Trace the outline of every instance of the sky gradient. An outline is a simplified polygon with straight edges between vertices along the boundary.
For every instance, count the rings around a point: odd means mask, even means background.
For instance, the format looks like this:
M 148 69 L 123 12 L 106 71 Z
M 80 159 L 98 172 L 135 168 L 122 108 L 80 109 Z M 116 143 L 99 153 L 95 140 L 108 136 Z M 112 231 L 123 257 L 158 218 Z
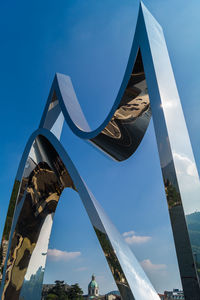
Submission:
M 39 1 L 29 2 L 22 0 L 1 3 L 0 17 L 1 39 L 1 70 L 0 74 L 1 90 L 1 150 L 0 163 L 2 170 L 0 181 L 1 185 L 0 231 L 2 232 L 12 187 L 22 153 L 29 136 L 38 126 L 55 72 L 63 73 L 70 76 L 79 101 L 91 127 L 94 128 L 102 122 L 114 101 L 123 76 L 134 34 L 139 2 L 134 0 L 118 1 L 110 0 L 106 1 L 80 0 Z M 73 135 L 65 124 L 62 136 L 62 143 L 85 181 L 132 249 L 158 291 L 181 287 L 172 235 L 169 220 L 153 126 L 151 122 L 143 141 L 134 155 L 125 162 L 118 163 L 107 158 L 88 144 Z M 44 282 L 49 283 L 57 279 L 65 280 L 68 284 L 79 282 L 85 293 L 91 276 L 94 272 L 100 287 L 100 293 L 104 293 L 116 288 L 95 235 L 79 197 L 74 191 L 65 190 L 62 195 L 57 209 L 49 247 L 50 248 Z M 200 170 L 199 100 L 200 96 L 199 88 L 200 42 L 198 30 L 200 26 L 199 11 L 200 5 L 198 0 L 193 0 L 192 4 L 185 0 L 181 1 L 149 0 L 144 3 L 163 28 L 176 81 L 198 168 Z

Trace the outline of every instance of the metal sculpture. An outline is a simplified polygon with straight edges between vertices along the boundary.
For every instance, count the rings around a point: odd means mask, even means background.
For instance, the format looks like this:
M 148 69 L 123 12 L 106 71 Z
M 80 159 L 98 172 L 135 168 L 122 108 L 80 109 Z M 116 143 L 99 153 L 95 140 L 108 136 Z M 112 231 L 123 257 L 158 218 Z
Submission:
M 152 113 L 157 141 L 163 177 L 183 287 L 186 300 L 200 299 L 199 270 L 200 263 L 199 257 L 194 255 L 195 247 L 195 241 L 187 226 L 187 216 L 192 210 L 200 212 L 200 202 L 192 203 L 192 188 L 189 200 L 181 177 L 180 156 L 185 157 L 193 163 L 193 168 L 187 176 L 193 176 L 198 190 L 200 186 L 195 163 L 169 58 L 162 30 L 160 26 L 141 2 L 135 35 L 127 67 L 118 95 L 110 112 L 104 122 L 95 130 L 91 131 L 85 119 L 75 95 L 70 78 L 61 74 L 56 74 L 42 118 L 39 129 L 33 133 L 27 144 L 19 166 L 11 198 L 1 245 L 1 262 L 2 272 L 1 300 L 15 300 L 20 299 L 29 300 L 31 293 L 41 295 L 42 282 L 48 245 L 54 214 L 61 194 L 64 188 L 71 188 L 78 192 L 93 226 L 121 295 L 123 299 L 150 300 L 159 298 L 134 255 L 107 217 L 81 178 L 59 141 L 64 119 L 76 135 L 89 141 L 115 159 L 121 161 L 131 156 L 140 144 L 149 122 Z M 30 285 L 30 279 L 33 274 L 33 265 L 41 275 L 40 285 L 31 290 Z

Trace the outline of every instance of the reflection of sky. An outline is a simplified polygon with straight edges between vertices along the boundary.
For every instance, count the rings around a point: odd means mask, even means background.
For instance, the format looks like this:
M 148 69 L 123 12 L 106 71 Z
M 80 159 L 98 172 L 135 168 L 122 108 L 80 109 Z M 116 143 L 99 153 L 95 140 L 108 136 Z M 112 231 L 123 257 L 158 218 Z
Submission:
M 62 128 L 63 120 L 64 118 L 62 113 L 61 112 L 55 123 L 53 127 L 52 129 L 51 127 L 51 131 L 54 135 L 55 134 L 58 139 L 60 138 L 60 134 L 61 134 L 59 131 L 60 128 Z
M 152 289 L 151 284 L 148 279 L 142 271 L 138 265 L 138 263 L 135 258 L 130 252 L 129 248 L 125 242 L 123 243 L 122 238 L 107 218 L 103 211 L 99 208 L 99 214 L 102 221 L 106 229 L 106 231 L 110 239 L 111 245 L 113 246 L 119 260 L 119 264 L 122 266 L 122 271 L 126 272 L 125 275 L 127 280 L 131 285 L 135 298 L 142 299 L 149 299 L 150 296 L 155 299 L 157 299 L 157 295 L 155 294 L 155 290 Z M 98 203 L 94 204 L 98 207 Z
M 37 128 L 55 72 L 62 72 L 71 76 L 79 100 L 88 119 L 93 127 L 100 123 L 109 109 L 117 92 L 127 60 L 135 25 L 138 2 L 129 1 L 117 1 L 98 2 L 90 0 L 69 2 L 63 1 L 36 1 L 29 3 L 23 1 L 14 3 L 2 2 L 2 14 L 0 21 L 2 30 L 1 57 L 1 113 L 1 153 L 0 162 L 2 175 L 0 179 L 1 187 L 1 214 L 0 220 L 2 229 L 6 213 L 8 200 L 20 158 L 27 140 L 32 131 Z M 149 129 L 141 146 L 132 158 L 125 162 L 118 164 L 105 158 L 87 144 L 75 137 L 65 128 L 63 138 L 67 150 L 97 199 L 98 199 L 121 233 L 133 230 L 139 235 L 152 237 L 148 244 L 133 245 L 134 251 L 141 262 L 149 258 L 153 266 L 166 265 L 165 271 L 149 268 L 147 272 L 155 287 L 160 291 L 180 286 L 166 203 L 152 125 Z M 145 3 L 163 26 L 176 79 L 198 166 L 200 168 L 199 151 L 200 147 L 199 130 L 199 62 L 200 44 L 198 37 L 199 20 L 199 0 L 194 0 L 192 4 L 185 0 L 163 1 L 162 6 L 158 0 L 146 0 Z M 72 196 L 70 201 L 63 201 L 55 217 L 55 224 L 50 247 L 68 251 L 81 251 L 81 257 L 71 262 L 62 263 L 48 262 L 48 273 L 44 279 L 47 283 L 60 277 L 70 283 L 79 282 L 86 291 L 91 274 L 95 273 L 102 292 L 113 289 L 113 282 L 86 216 L 76 197 Z M 190 158 L 187 153 L 178 151 L 177 166 L 183 160 L 187 171 Z M 183 176 L 187 186 L 190 182 L 187 174 Z M 194 191 L 195 195 L 194 200 L 198 202 L 198 191 Z M 184 161 L 181 157 L 187 157 Z
M 196 166 L 193 160 L 183 154 L 174 153 L 174 158 L 176 162 L 176 168 L 178 173 L 179 183 L 183 195 L 182 197 L 184 205 L 185 212 L 186 214 L 190 214 L 200 210 L 200 203 L 199 199 L 200 191 L 200 185 L 199 176 L 197 172 Z
M 164 140 L 169 141 L 172 154 L 177 175 L 177 180 L 178 182 L 184 210 L 186 214 L 193 213 L 196 211 L 200 211 L 200 200 L 197 198 L 200 193 L 200 183 L 196 167 L 188 133 L 185 122 L 174 77 L 165 43 L 162 33 L 157 34 L 157 28 L 155 31 L 154 20 L 151 16 L 147 18 L 146 23 L 155 70 L 157 82 L 161 99 L 161 103 L 153 99 L 151 103 L 152 111 L 153 116 L 159 113 L 161 108 L 164 116 L 167 132 L 158 126 L 162 122 L 155 122 L 155 131 L 159 133 L 158 141 L 159 145 Z M 161 165 L 164 165 L 166 158 L 161 157 Z M 150 92 L 154 97 L 154 90 Z M 158 121 L 162 120 L 162 112 L 161 117 Z M 151 84 L 151 79 L 149 81 Z
M 46 241 L 46 237 L 48 237 L 51 231 L 52 225 L 52 215 L 47 215 L 40 232 L 39 238 L 30 260 L 29 266 L 26 273 L 25 279 L 28 280 L 30 279 L 31 275 L 35 274 L 41 266 L 42 267 L 44 268 L 46 259 L 46 256 L 48 248 L 48 238 Z

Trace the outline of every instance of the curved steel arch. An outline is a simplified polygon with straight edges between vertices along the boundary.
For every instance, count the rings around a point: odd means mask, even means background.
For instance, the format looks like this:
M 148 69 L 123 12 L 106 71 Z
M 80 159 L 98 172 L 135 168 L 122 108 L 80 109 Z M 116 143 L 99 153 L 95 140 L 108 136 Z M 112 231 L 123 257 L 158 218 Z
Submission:
M 3 275 L 4 288 L 2 288 L 2 299 L 18 299 L 22 297 L 27 300 L 31 298 L 30 292 L 36 294 L 40 291 L 41 286 L 36 286 L 34 290 L 30 290 L 31 282 L 31 275 L 35 273 L 35 269 L 43 275 L 42 267 L 45 267 L 46 255 L 48 248 L 48 243 L 51 231 L 52 221 L 53 215 L 55 211 L 61 194 L 64 188 L 71 188 L 78 192 L 86 210 L 104 252 L 106 258 L 123 299 L 159 299 L 156 293 L 141 267 L 128 246 L 109 220 L 100 205 L 89 190 L 62 146 L 52 133 L 45 129 L 38 129 L 30 138 L 28 142 L 19 167 L 18 175 L 16 180 L 22 183 L 19 191 L 19 195 L 24 195 L 18 198 L 11 232 L 12 240 L 8 248 L 9 256 L 5 264 L 7 264 L 7 270 Z
M 88 140 L 115 159 L 121 161 L 131 156 L 137 148 L 141 141 L 148 125 L 152 112 L 161 166 L 179 265 L 185 299 L 195 300 L 200 299 L 199 271 L 200 261 L 195 252 L 197 248 L 192 233 L 188 227 L 190 214 L 197 213 L 196 218 L 200 218 L 200 202 L 193 197 L 194 186 L 186 188 L 182 176 L 182 170 L 184 158 L 193 165 L 187 176 L 195 181 L 195 190 L 200 191 L 200 183 L 186 126 L 163 34 L 162 29 L 143 4 L 141 4 L 132 48 L 126 71 L 118 95 L 110 112 L 104 122 L 95 130 L 91 131 L 85 119 L 77 100 L 69 77 L 61 74 L 56 74 L 40 125 L 40 129 L 36 132 L 34 146 L 30 152 L 30 159 L 26 160 L 26 155 L 23 155 L 21 165 L 25 166 L 18 171 L 12 195 L 2 241 L 2 248 L 10 239 L 6 262 L 3 258 L 4 272 L 2 283 L 2 299 L 17 299 L 24 290 L 23 278 L 28 272 L 25 266 L 30 267 L 31 263 L 24 253 L 28 248 L 30 258 L 37 247 L 30 240 L 21 238 L 17 230 L 30 234 L 28 230 L 29 221 L 25 218 L 22 223 L 27 225 L 20 227 L 20 215 L 26 203 L 31 203 L 35 217 L 42 215 L 47 208 L 54 211 L 63 188 L 70 187 L 77 189 L 85 205 L 86 198 L 89 204 L 86 208 L 104 251 L 112 251 L 106 256 L 110 266 L 116 263 L 118 272 L 112 272 L 119 287 L 123 299 L 159 299 L 154 290 L 130 251 L 110 224 L 91 195 L 67 156 L 67 154 L 60 150 L 61 146 L 48 131 L 50 131 L 59 139 L 64 118 L 75 135 Z M 58 153 L 59 158 L 55 164 L 51 163 L 52 153 Z M 13 217 L 13 208 L 17 202 L 11 233 L 10 224 Z M 24 270 L 21 275 L 17 277 L 17 269 Z M 57 168 L 61 168 L 63 177 L 59 175 Z M 24 217 L 31 207 L 25 207 Z M 97 219 L 92 218 L 93 212 Z M 119 242 L 115 243 L 116 235 Z M 91 205 L 93 210 L 88 211 Z M 34 221 L 30 226 L 35 225 Z M 49 143 L 49 147 L 44 145 Z

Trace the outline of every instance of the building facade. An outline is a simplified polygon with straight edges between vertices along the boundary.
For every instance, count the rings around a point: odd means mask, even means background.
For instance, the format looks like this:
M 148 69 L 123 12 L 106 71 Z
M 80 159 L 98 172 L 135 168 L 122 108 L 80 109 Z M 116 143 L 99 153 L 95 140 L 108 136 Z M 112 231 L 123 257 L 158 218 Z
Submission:
M 98 297 L 99 295 L 99 288 L 94 275 L 92 275 L 92 279 L 89 284 L 88 287 L 88 299 L 92 299 Z
M 164 300 L 172 300 L 177 299 L 182 300 L 186 299 L 184 298 L 184 294 L 182 290 L 177 289 L 173 289 L 173 291 L 165 291 L 164 294 Z

